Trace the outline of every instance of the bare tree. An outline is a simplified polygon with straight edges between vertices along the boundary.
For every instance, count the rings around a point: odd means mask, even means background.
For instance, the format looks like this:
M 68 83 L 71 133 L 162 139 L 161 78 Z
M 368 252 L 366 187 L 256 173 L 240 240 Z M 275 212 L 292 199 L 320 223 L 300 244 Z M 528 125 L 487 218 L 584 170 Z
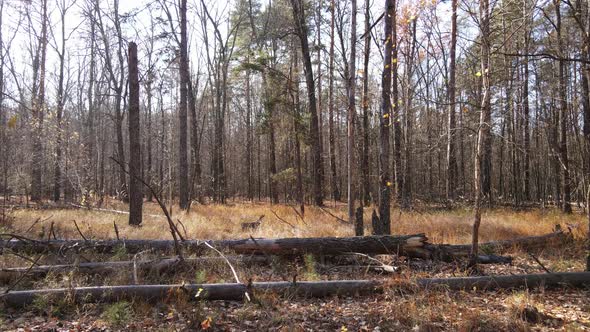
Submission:
M 130 42 L 128 48 L 129 87 L 129 116 L 128 118 L 130 150 L 129 175 L 130 175 L 129 186 L 130 205 L 129 208 L 129 225 L 140 225 L 142 222 L 142 214 L 143 194 L 141 178 L 141 146 L 140 142 L 141 138 L 140 133 L 139 79 L 138 66 L 137 46 L 134 42 Z

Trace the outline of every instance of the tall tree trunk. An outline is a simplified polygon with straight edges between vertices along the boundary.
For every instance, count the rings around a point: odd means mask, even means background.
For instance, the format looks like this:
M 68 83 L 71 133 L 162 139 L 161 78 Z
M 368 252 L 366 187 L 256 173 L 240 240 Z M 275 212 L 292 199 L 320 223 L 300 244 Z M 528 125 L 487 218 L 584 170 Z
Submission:
M 39 62 L 38 66 L 39 70 L 38 93 L 33 96 L 32 119 L 32 123 L 33 127 L 31 131 L 33 140 L 31 174 L 31 201 L 41 201 L 43 193 L 42 183 L 43 147 L 42 140 L 43 126 L 45 107 L 45 79 L 47 36 L 48 17 L 47 8 L 47 0 L 42 0 L 42 10 L 41 35 L 39 39 L 39 48 L 37 57 Z
M 370 205 L 371 199 L 370 162 L 369 158 L 370 154 L 369 127 L 369 102 L 370 98 L 369 93 L 369 69 L 370 43 L 371 39 L 370 30 L 370 0 L 365 0 L 365 26 L 363 76 L 363 83 L 362 106 L 363 113 L 362 117 L 363 137 L 363 144 L 361 160 L 362 190 L 362 203 L 366 206 Z
M 393 14 L 391 18 L 392 22 L 392 60 L 391 64 L 392 70 L 392 97 L 393 117 L 392 121 L 393 133 L 393 164 L 394 178 L 396 186 L 396 199 L 399 205 L 402 201 L 402 193 L 404 185 L 403 172 L 401 159 L 402 141 L 401 122 L 400 101 L 398 91 L 398 63 L 397 14 L 397 0 L 393 0 Z
M 563 194 L 562 207 L 564 213 L 571 213 L 572 209 L 570 204 L 571 196 L 570 191 L 569 166 L 567 140 L 567 101 L 566 68 L 565 60 L 561 59 L 559 61 L 559 69 L 558 92 L 560 101 L 559 108 L 559 153 L 562 172 L 562 190 Z M 562 30 L 561 13 L 560 6 L 561 2 L 558 0 L 554 0 L 556 19 L 556 30 L 559 52 L 561 53 L 563 49 Z
M 391 183 L 389 166 L 390 160 L 390 132 L 389 128 L 392 120 L 391 112 L 392 106 L 391 94 L 392 76 L 392 53 L 394 40 L 392 33 L 393 17 L 395 13 L 395 0 L 385 0 L 385 6 L 386 12 L 385 16 L 384 31 L 385 38 L 384 47 L 384 60 L 381 85 L 381 107 L 380 128 L 379 163 L 380 169 L 379 202 L 379 222 L 378 227 L 373 226 L 373 234 L 391 234 L 390 209 Z
M 490 15 L 489 0 L 479 0 L 479 24 L 481 40 L 480 52 L 481 56 L 482 91 L 481 110 L 478 133 L 476 153 L 474 165 L 475 170 L 474 175 L 475 192 L 474 215 L 474 219 L 472 237 L 472 245 L 470 261 L 470 265 L 475 265 L 477 260 L 478 252 L 479 229 L 481 221 L 482 182 L 482 166 L 487 143 L 489 143 L 487 137 L 490 132 L 490 124 L 487 120 L 491 110 L 490 99 L 490 74 L 491 70 L 490 51 Z
M 303 4 L 301 0 L 290 0 L 297 33 L 300 39 L 302 52 L 307 89 L 310 113 L 310 129 L 312 157 L 312 163 L 311 167 L 312 171 L 313 193 L 315 206 L 323 206 L 323 197 L 321 185 L 322 183 L 320 168 L 321 168 L 321 158 L 319 130 L 318 123 L 318 116 L 316 107 L 315 86 L 311 58 L 307 36 L 308 36 L 308 29 L 306 24 Z
M 359 221 L 356 217 L 355 212 L 355 203 L 354 180 L 355 174 L 354 170 L 355 164 L 355 130 L 356 106 L 355 102 L 356 92 L 356 28 L 357 6 L 356 0 L 352 0 L 351 16 L 350 43 L 350 57 L 348 84 L 348 90 L 347 139 L 347 173 L 348 203 L 348 212 L 349 222 L 354 225 L 355 235 L 359 236 L 363 235 L 363 225 L 359 225 Z
M 140 180 L 141 176 L 141 144 L 140 127 L 139 80 L 138 67 L 137 46 L 134 42 L 130 42 L 128 48 L 129 93 L 129 108 L 128 119 L 130 159 L 129 164 L 129 195 L 130 199 L 129 214 L 129 225 L 140 225 L 142 222 L 142 211 L 143 197 L 142 184 Z
M 56 202 L 60 200 L 62 185 L 62 176 L 61 172 L 63 135 L 62 120 L 64 108 L 64 78 L 65 56 L 66 49 L 65 48 L 66 39 L 65 28 L 65 14 L 66 8 L 60 8 L 61 14 L 61 49 L 58 53 L 59 57 L 59 71 L 57 95 L 56 123 L 57 127 L 56 138 L 56 155 L 54 167 L 53 200 Z
M 451 200 L 455 198 L 457 172 L 456 149 L 456 140 L 455 136 L 456 130 L 456 122 L 455 118 L 456 108 L 456 54 L 457 32 L 457 0 L 452 0 L 451 33 L 451 41 L 449 59 L 450 57 L 449 72 L 448 97 L 449 108 L 448 115 L 447 154 L 447 163 L 446 165 L 447 171 L 446 192 L 447 200 Z
M 188 91 L 189 69 L 188 65 L 187 34 L 187 0 L 181 0 L 179 9 L 180 19 L 180 97 L 178 114 L 179 120 L 179 144 L 178 148 L 179 158 L 178 174 L 179 196 L 179 205 L 181 210 L 188 209 L 189 199 L 188 158 L 187 141 L 187 111 Z
M 335 5 L 334 0 L 331 0 L 330 10 L 331 12 L 330 35 L 329 66 L 329 147 L 331 174 L 331 180 L 332 196 L 335 201 L 339 201 L 341 197 L 338 180 L 336 163 L 334 123 L 334 51 L 335 33 L 334 35 L 335 13 Z

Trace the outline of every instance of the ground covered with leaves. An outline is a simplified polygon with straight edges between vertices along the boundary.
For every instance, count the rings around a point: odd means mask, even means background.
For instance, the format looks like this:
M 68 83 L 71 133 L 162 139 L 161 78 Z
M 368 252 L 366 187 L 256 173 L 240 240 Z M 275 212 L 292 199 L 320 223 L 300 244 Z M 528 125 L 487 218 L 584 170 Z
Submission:
M 558 330 L 577 331 L 590 330 L 590 290 L 568 288 L 519 290 L 484 292 L 479 290 L 453 291 L 442 289 L 420 289 L 414 285 L 416 278 L 479 275 L 505 275 L 533 273 L 583 271 L 585 259 L 585 222 L 581 213 L 565 216 L 551 210 L 512 211 L 492 210 L 484 214 L 485 240 L 505 239 L 547 233 L 551 225 L 560 224 L 571 229 L 575 239 L 559 248 L 548 248 L 539 252 L 522 252 L 517 248 L 506 254 L 515 257 L 511 265 L 481 265 L 478 271 L 467 270 L 462 262 L 442 263 L 387 255 L 377 256 L 372 259 L 360 256 L 337 260 L 309 255 L 301 257 L 271 258 L 261 264 L 234 262 L 241 281 L 343 280 L 348 279 L 374 279 L 383 281 L 387 284 L 383 293 L 313 299 L 280 296 L 270 293 L 255 293 L 252 302 L 218 301 L 198 302 L 178 290 L 157 304 L 134 300 L 111 303 L 74 303 L 68 298 L 37 298 L 33 304 L 21 309 L 0 307 L 0 330 L 47 331 L 181 330 L 268 331 L 497 331 Z M 288 206 L 246 205 L 224 207 L 197 207 L 190 215 L 174 215 L 187 225 L 187 238 L 242 238 L 251 235 L 238 229 L 240 222 L 255 220 L 262 214 L 266 215 L 266 223 L 252 235 L 270 237 L 348 235 L 349 227 L 328 214 L 311 209 L 301 221 Z M 11 213 L 11 221 L 3 226 L 2 233 L 15 233 L 39 239 L 47 238 L 50 228 L 61 238 L 76 238 L 77 231 L 70 220 L 77 219 L 85 236 L 96 239 L 109 238 L 113 221 L 120 223 L 121 236 L 131 238 L 168 238 L 165 227 L 158 227 L 166 222 L 149 216 L 145 227 L 137 229 L 126 228 L 120 214 L 105 211 L 17 209 Z M 39 280 L 8 281 L 0 287 L 4 290 L 81 287 L 95 285 L 203 283 L 234 282 L 228 264 L 211 262 L 179 268 L 162 274 L 142 273 L 136 276 L 127 269 L 104 275 L 88 275 L 74 270 L 66 274 L 50 274 Z M 458 209 L 447 211 L 417 211 L 409 213 L 393 213 L 403 234 L 426 232 L 433 242 L 464 243 L 468 234 L 469 210 Z M 44 264 L 71 264 L 76 262 L 133 260 L 138 258 L 122 249 L 109 255 L 89 252 L 23 257 L 4 252 L 0 257 L 1 267 L 29 266 L 33 258 Z M 375 260 L 395 268 L 395 272 L 385 272 L 375 268 Z M 273 212 L 297 227 L 296 233 L 273 216 Z M 141 254 L 141 260 L 162 257 L 162 253 L 147 252 Z M 343 208 L 336 207 L 329 210 L 333 215 L 343 215 Z M 220 230 L 220 234 L 213 233 L 207 227 Z

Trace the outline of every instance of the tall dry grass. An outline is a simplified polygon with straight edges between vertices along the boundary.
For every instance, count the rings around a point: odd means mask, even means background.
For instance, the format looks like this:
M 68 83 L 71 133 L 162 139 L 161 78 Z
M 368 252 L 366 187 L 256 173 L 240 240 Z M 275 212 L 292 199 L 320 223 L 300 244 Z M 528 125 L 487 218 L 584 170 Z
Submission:
M 305 223 L 298 217 L 290 205 L 270 205 L 266 203 L 233 203 L 226 205 L 194 205 L 189 213 L 181 211 L 174 205 L 172 217 L 174 221 L 180 220 L 186 229 L 187 237 L 193 239 L 217 239 L 242 238 L 251 236 L 275 238 L 280 237 L 300 237 L 349 236 L 353 234 L 352 225 L 343 223 L 320 209 L 312 206 L 306 207 Z M 46 238 L 52 222 L 58 238 L 81 238 L 72 221 L 77 222 L 85 236 L 100 239 L 115 238 L 114 221 L 118 226 L 121 237 L 129 239 L 168 239 L 170 235 L 166 220 L 156 203 L 145 203 L 143 224 L 140 228 L 127 225 L 128 215 L 93 210 L 77 209 L 35 210 L 31 209 L 16 210 L 10 214 L 13 220 L 10 231 L 34 238 Z M 565 215 L 556 210 L 513 211 L 506 209 L 492 209 L 484 212 L 480 232 L 482 241 L 502 239 L 541 234 L 551 232 L 555 224 L 567 224 L 575 226 L 574 235 L 584 236 L 587 229 L 584 216 L 580 214 Z M 409 212 L 392 209 L 392 233 L 397 234 L 425 233 L 433 243 L 469 243 L 471 234 L 472 212 L 468 209 L 458 209 L 447 211 L 428 210 Z M 241 223 L 255 221 L 264 214 L 263 222 L 259 228 L 252 232 L 242 230 Z M 346 207 L 342 205 L 325 209 L 338 216 L 346 218 Z M 365 211 L 365 233 L 370 234 L 370 217 L 372 209 L 368 207 Z M 119 202 L 110 202 L 108 208 L 126 211 L 126 206 Z M 42 219 L 28 233 L 24 232 L 38 219 Z M 293 228 L 275 216 L 273 211 L 280 217 L 296 227 Z

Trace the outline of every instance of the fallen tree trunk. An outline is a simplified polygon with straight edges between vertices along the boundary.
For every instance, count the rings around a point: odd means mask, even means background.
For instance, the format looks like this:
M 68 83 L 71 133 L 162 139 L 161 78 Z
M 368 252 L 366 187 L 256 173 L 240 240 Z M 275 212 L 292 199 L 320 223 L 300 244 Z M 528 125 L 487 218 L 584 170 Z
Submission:
M 555 232 L 539 236 L 522 237 L 514 239 L 508 240 L 493 241 L 479 244 L 479 248 L 480 252 L 489 254 L 494 253 L 501 253 L 516 248 L 528 251 L 532 251 L 555 247 L 567 242 L 569 240 L 571 240 L 571 235 L 560 230 Z M 425 249 L 432 253 L 432 257 L 438 257 L 439 259 L 446 260 L 450 257 L 455 258 L 460 258 L 469 256 L 472 247 L 471 244 L 460 245 L 430 244 L 426 244 Z
M 322 255 L 337 255 L 349 253 L 360 253 L 372 255 L 385 254 L 395 254 L 415 258 L 436 259 L 446 261 L 464 258 L 470 254 L 471 245 L 428 244 L 425 234 L 414 235 L 391 236 L 341 237 L 297 238 L 221 240 L 189 240 L 182 242 L 183 250 L 199 254 L 205 253 L 208 249 L 204 242 L 220 250 L 229 250 L 239 254 L 296 255 L 307 253 Z M 174 240 L 95 240 L 90 241 L 78 240 L 62 240 L 40 241 L 18 238 L 10 240 L 0 240 L 0 249 L 5 248 L 18 252 L 29 252 L 33 253 L 77 251 L 90 249 L 102 253 L 110 253 L 122 247 L 129 253 L 133 254 L 148 249 L 159 251 L 171 251 L 174 247 Z M 495 241 L 480 244 L 480 248 L 483 253 L 497 253 L 517 247 L 527 250 L 542 249 L 564 243 L 572 236 L 559 231 L 545 235 L 519 238 L 511 240 Z M 480 256 L 479 263 L 510 263 L 510 258 L 486 254 Z
M 423 249 L 427 240 L 424 234 L 391 236 L 344 237 L 294 238 L 222 240 L 189 240 L 181 242 L 183 249 L 191 252 L 200 253 L 210 250 L 204 245 L 204 241 L 218 249 L 225 249 L 233 251 L 237 254 L 258 254 L 262 253 L 276 255 L 293 255 L 305 253 L 332 255 L 355 252 L 370 254 L 391 254 L 408 255 L 414 257 L 428 257 L 429 253 Z M 103 253 L 113 252 L 117 248 L 124 247 L 128 253 L 136 253 L 146 249 L 161 251 L 173 250 L 174 240 L 94 240 L 90 241 L 76 240 L 58 240 L 46 241 L 26 240 L 21 238 L 8 241 L 0 239 L 0 248 L 6 248 L 18 252 L 63 252 L 71 250 L 91 249 Z
M 270 292 L 309 297 L 324 297 L 334 295 L 346 295 L 377 292 L 383 288 L 379 281 L 365 280 L 340 280 L 338 281 L 306 282 L 258 282 L 250 285 L 235 283 L 170 285 L 140 285 L 106 286 L 50 289 L 36 290 L 14 291 L 0 296 L 0 300 L 9 306 L 18 307 L 32 303 L 36 297 L 63 298 L 68 296 L 76 302 L 112 302 L 124 299 L 140 299 L 146 301 L 157 301 L 167 298 L 176 291 L 188 295 L 188 299 L 225 300 L 234 300 L 241 301 L 244 297 L 245 292 L 252 294 Z
M 72 271 L 82 274 L 107 274 L 135 267 L 138 271 L 145 271 L 159 273 L 159 274 L 183 264 L 191 266 L 197 266 L 203 264 L 225 263 L 224 257 L 207 257 L 185 258 L 182 260 L 178 257 L 171 257 L 161 259 L 130 261 L 89 262 L 73 264 L 49 265 L 42 265 L 30 267 L 0 268 L 0 282 L 7 282 L 20 277 L 25 273 L 29 279 L 35 279 L 42 278 L 50 273 L 68 273 Z M 269 257 L 258 255 L 252 256 L 227 256 L 226 258 L 232 262 L 250 264 L 259 264 L 270 263 Z
M 393 287 L 391 283 L 373 280 L 341 280 L 337 281 L 301 282 L 259 282 L 248 285 L 236 283 L 168 285 L 139 285 L 107 286 L 11 291 L 0 296 L 0 301 L 9 306 L 20 307 L 32 303 L 36 297 L 63 298 L 67 296 L 77 302 L 111 302 L 126 299 L 140 299 L 146 301 L 156 301 L 168 298 L 176 292 L 187 295 L 189 299 L 218 300 L 242 300 L 245 292 L 255 295 L 266 292 L 312 297 L 322 297 L 336 295 L 350 295 L 381 292 L 388 287 Z M 571 286 L 576 287 L 590 285 L 590 272 L 569 272 L 564 273 L 474 277 L 418 279 L 416 283 L 419 288 L 427 289 L 440 287 L 444 289 L 461 290 L 482 290 L 545 287 Z
M 535 274 L 511 275 L 468 277 L 440 278 L 417 279 L 418 286 L 430 288 L 433 287 L 443 287 L 447 289 L 458 290 L 483 290 L 524 288 L 534 288 L 542 286 L 548 287 L 565 286 L 579 287 L 587 285 L 590 285 L 590 272 L 566 272 L 562 273 L 555 273 Z

